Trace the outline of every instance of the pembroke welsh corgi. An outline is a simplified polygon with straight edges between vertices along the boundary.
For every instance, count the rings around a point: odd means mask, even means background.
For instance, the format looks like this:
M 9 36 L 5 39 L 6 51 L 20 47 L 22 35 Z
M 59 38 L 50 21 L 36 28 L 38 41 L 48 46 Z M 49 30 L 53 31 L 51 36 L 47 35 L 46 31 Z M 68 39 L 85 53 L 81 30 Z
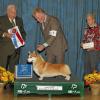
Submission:
M 71 71 L 68 65 L 64 64 L 53 64 L 45 61 L 42 57 L 42 56 L 35 52 L 30 53 L 32 52 L 30 52 L 28 58 L 28 62 L 32 62 L 33 67 L 33 71 L 40 77 L 39 80 L 43 80 L 44 77 L 51 77 L 60 76 L 60 75 L 65 77 L 66 80 L 70 80 Z

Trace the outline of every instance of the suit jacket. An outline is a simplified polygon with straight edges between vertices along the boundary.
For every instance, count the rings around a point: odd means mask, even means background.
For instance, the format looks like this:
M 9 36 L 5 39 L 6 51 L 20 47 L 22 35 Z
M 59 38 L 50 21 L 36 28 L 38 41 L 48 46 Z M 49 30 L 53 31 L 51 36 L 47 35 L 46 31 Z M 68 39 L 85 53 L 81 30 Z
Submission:
M 6 53 L 7 55 L 12 54 L 15 50 L 15 49 L 12 42 L 10 38 L 4 37 L 2 37 L 2 36 L 4 32 L 8 32 L 8 29 L 12 28 L 13 26 L 9 19 L 7 15 L 3 15 L 5 16 L 0 16 L 0 50 L 1 48 L 0 52 L 2 53 Z M 16 21 L 16 25 L 18 26 L 22 36 L 25 41 L 25 39 L 26 34 L 23 27 L 23 23 L 22 19 L 16 16 L 15 21 Z
M 59 21 L 56 17 L 51 16 L 47 16 L 44 29 L 42 29 L 43 33 L 42 31 L 45 41 L 46 42 L 47 42 L 49 46 L 47 48 L 47 52 L 49 53 L 53 52 L 51 53 L 58 54 L 56 55 L 63 53 L 61 52 L 65 52 L 65 49 L 66 51 L 68 47 L 66 37 L 65 39 L 64 32 L 62 30 L 61 25 Z M 53 30 L 57 31 L 57 32 L 56 36 L 54 36 L 50 35 L 50 31 L 52 31 Z

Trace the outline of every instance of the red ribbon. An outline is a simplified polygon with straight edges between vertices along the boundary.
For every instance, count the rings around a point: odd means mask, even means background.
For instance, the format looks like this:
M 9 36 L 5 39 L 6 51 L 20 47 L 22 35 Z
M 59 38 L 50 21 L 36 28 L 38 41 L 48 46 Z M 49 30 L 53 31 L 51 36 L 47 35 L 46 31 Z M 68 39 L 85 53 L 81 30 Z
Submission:
M 21 36 L 20 36 L 18 32 L 16 32 L 16 35 L 21 43 L 24 44 L 24 41 Z

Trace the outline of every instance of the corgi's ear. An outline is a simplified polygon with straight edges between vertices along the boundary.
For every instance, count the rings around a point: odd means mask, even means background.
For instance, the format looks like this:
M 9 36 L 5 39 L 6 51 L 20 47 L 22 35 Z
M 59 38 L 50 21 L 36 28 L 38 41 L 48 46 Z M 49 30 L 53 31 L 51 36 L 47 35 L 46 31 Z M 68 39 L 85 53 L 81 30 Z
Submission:
M 34 56 L 38 56 L 38 52 L 37 51 L 34 51 L 32 52 L 36 55 Z
M 35 51 L 32 52 L 35 53 Z
M 37 56 L 36 51 L 34 51 L 31 53 L 35 55 L 33 56 Z
M 28 54 L 29 56 L 31 52 L 29 50 Z

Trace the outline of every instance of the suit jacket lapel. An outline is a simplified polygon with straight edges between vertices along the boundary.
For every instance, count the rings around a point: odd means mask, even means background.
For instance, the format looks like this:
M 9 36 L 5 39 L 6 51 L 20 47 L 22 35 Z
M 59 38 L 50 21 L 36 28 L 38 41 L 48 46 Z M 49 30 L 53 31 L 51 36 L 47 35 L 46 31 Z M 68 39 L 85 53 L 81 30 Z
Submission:
M 17 18 L 15 18 L 16 24 L 16 26 L 19 26 L 19 22 Z
M 7 18 L 8 22 L 11 27 L 13 27 L 13 25 L 10 21 L 8 17 Z M 20 25 L 19 24 L 19 23 L 17 19 L 17 17 L 15 18 L 16 26 Z
M 7 15 L 6 14 L 6 19 L 8 20 L 6 20 L 8 25 L 7 26 L 11 27 L 9 28 L 13 27 L 13 26 L 9 19 Z
M 47 14 L 47 18 L 45 23 L 44 32 L 48 26 L 49 20 L 50 19 L 48 15 Z
M 40 29 L 42 30 L 42 34 L 45 34 L 46 31 L 50 20 L 50 17 L 48 15 L 46 20 L 44 29 L 43 30 L 42 24 L 38 24 L 40 25 Z

